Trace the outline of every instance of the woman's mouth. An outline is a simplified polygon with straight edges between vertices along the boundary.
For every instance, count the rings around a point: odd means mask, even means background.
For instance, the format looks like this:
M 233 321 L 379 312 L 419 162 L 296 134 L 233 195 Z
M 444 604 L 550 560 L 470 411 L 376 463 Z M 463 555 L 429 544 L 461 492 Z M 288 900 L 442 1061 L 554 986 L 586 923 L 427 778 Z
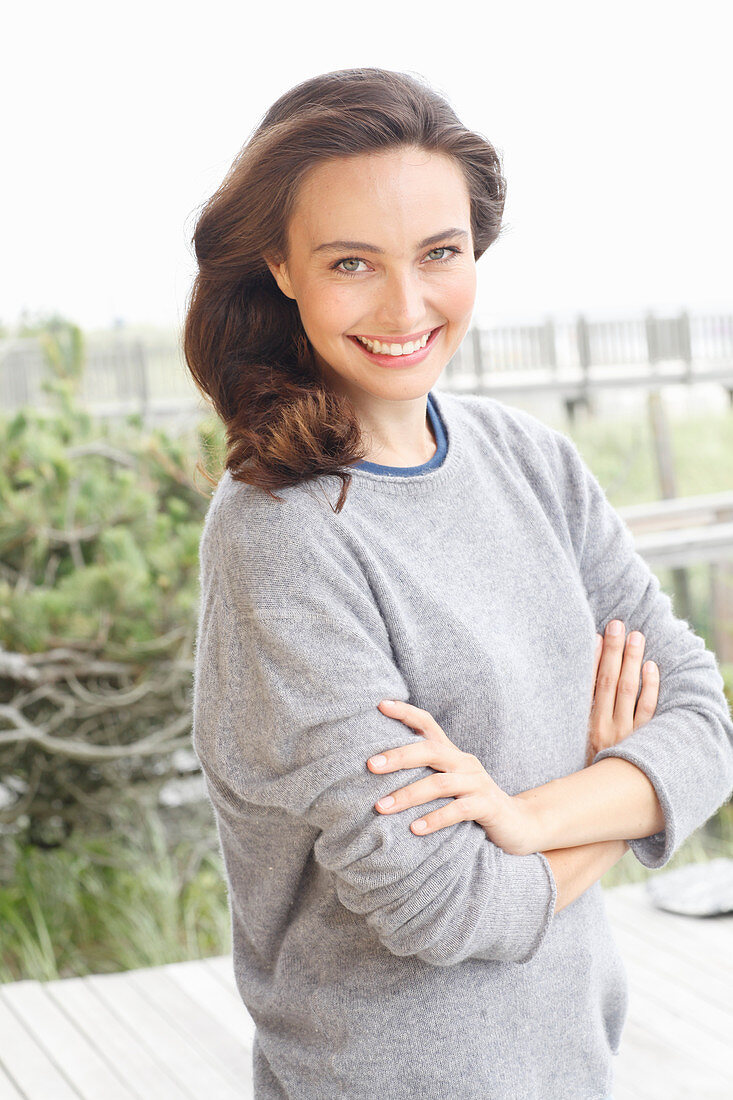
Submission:
M 410 366 L 422 361 L 428 354 L 438 335 L 444 326 L 441 325 L 417 338 L 403 344 L 354 335 L 349 335 L 348 339 L 358 346 L 365 355 L 372 361 L 380 365 L 390 367 L 401 367 Z

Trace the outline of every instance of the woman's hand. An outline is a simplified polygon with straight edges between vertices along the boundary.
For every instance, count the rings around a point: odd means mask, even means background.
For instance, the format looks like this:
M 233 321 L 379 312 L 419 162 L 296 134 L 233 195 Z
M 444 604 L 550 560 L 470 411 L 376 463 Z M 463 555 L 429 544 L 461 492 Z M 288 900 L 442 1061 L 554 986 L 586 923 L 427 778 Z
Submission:
M 378 774 L 428 765 L 435 770 L 435 774 L 416 781 L 379 800 L 374 807 L 381 813 L 395 813 L 439 799 L 453 796 L 452 802 L 411 822 L 411 829 L 417 835 L 424 835 L 465 820 L 474 820 L 483 827 L 489 839 L 510 854 L 524 854 L 527 843 L 527 806 L 514 799 L 499 787 L 474 755 L 462 752 L 448 737 L 429 712 L 400 701 L 392 702 L 382 700 L 379 705 L 382 713 L 401 721 L 424 736 L 424 740 L 388 750 L 368 760 L 369 769 Z M 390 806 L 383 805 L 387 796 L 395 799 Z
M 528 854 L 535 851 L 535 828 L 528 791 L 510 796 L 498 786 L 475 755 L 462 752 L 448 737 L 429 712 L 406 703 L 382 700 L 379 706 L 383 713 L 400 721 L 423 736 L 424 740 L 389 750 L 368 760 L 369 769 L 378 774 L 424 766 L 432 767 L 436 773 L 396 790 L 374 805 L 379 813 L 397 813 L 441 798 L 452 797 L 452 802 L 411 822 L 411 829 L 417 835 L 425 835 L 464 820 L 474 820 L 483 827 L 489 839 L 509 854 Z M 587 767 L 600 749 L 616 744 L 650 720 L 656 709 L 659 686 L 659 669 L 652 660 L 641 666 L 645 638 L 635 630 L 626 642 L 623 622 L 619 634 L 612 633 L 609 622 L 604 639 L 599 634 L 593 673 L 594 692 L 588 731 Z M 642 688 L 637 702 L 640 670 L 642 677 Z M 393 797 L 392 805 L 384 805 L 386 797 Z M 637 634 L 641 644 L 633 645 Z
M 659 688 L 659 670 L 654 661 L 648 661 L 642 666 L 645 638 L 640 631 L 632 631 L 626 640 L 624 624 L 619 620 L 612 620 L 606 627 L 605 636 L 598 635 L 593 677 L 594 691 L 588 730 L 588 745 L 585 766 L 590 766 L 597 751 L 615 745 L 650 720 L 656 710 Z M 641 692 L 637 701 L 640 671 L 642 678 Z M 618 634 L 611 629 L 618 623 Z

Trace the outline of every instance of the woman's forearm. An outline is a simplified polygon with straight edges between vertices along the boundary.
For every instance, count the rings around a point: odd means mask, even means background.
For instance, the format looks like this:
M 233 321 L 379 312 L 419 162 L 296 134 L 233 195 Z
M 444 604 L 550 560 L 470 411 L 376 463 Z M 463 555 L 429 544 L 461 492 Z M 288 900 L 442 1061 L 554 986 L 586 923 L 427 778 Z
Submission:
M 615 839 L 569 847 L 548 850 L 541 853 L 547 858 L 557 884 L 556 913 L 576 899 L 590 886 L 604 875 L 628 850 L 627 841 Z
M 582 770 L 519 793 L 513 797 L 526 802 L 531 814 L 533 838 L 531 846 L 533 850 L 558 849 L 610 840 L 627 840 L 649 836 L 664 829 L 665 821 L 655 789 L 646 774 L 634 764 L 617 757 L 608 757 Z

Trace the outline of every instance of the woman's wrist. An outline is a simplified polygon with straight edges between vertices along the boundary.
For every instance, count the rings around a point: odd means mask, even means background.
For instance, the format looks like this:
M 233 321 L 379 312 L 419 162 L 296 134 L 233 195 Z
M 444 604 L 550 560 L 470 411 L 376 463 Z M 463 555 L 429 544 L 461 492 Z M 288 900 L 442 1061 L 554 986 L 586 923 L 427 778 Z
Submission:
M 531 854 L 552 846 L 548 842 L 549 831 L 545 826 L 542 800 L 536 796 L 536 788 L 531 788 L 511 796 L 511 800 L 523 823 L 521 832 L 524 838 L 521 854 Z
M 510 800 L 513 805 L 513 813 L 517 814 L 522 823 L 520 832 L 523 839 L 521 850 L 517 847 L 517 854 L 532 854 L 546 849 L 560 851 L 571 850 L 572 845 L 551 844 L 551 831 L 545 819 L 546 807 L 543 799 L 537 795 L 538 788 L 531 788 L 511 796 Z M 586 843 L 603 843 L 607 845 L 606 851 L 611 852 L 616 845 L 619 859 L 630 847 L 625 839 L 612 838 L 601 841 L 582 842 Z
M 596 882 L 621 859 L 628 849 L 628 843 L 624 840 L 608 840 L 572 847 L 548 850 L 541 853 L 547 859 L 557 886 L 557 897 L 554 913 L 559 912 L 583 893 Z
M 647 837 L 664 828 L 664 818 L 656 791 L 650 779 L 640 767 L 620 757 L 608 757 L 586 768 L 519 793 L 513 797 L 523 805 L 527 827 L 522 831 L 534 845 L 534 850 L 560 848 L 614 839 Z

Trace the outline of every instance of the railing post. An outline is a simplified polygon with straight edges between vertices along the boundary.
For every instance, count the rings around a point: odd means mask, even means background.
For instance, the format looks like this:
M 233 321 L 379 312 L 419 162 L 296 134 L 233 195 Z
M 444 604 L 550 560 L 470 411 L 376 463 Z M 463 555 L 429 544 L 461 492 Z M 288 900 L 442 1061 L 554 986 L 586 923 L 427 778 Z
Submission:
M 540 332 L 542 344 L 543 357 L 547 366 L 552 370 L 553 374 L 557 374 L 556 336 L 555 329 L 554 318 L 548 317 L 545 321 L 544 325 Z
M 663 403 L 661 390 L 659 385 L 649 389 L 647 397 L 648 412 L 661 493 L 663 498 L 669 499 L 677 497 L 676 475 L 670 429 Z M 683 567 L 676 567 L 671 570 L 674 593 L 674 610 L 678 617 L 691 621 L 693 616 L 692 600 L 687 568 Z M 656 340 L 655 320 L 651 314 L 647 316 L 647 338 L 650 354 L 650 363 L 656 362 L 659 350 Z
M 645 315 L 645 328 L 646 336 L 648 361 L 651 367 L 659 361 L 659 346 L 656 319 L 653 313 L 650 312 Z
M 480 393 L 483 387 L 484 373 L 481 330 L 478 326 L 474 326 L 471 330 L 471 340 L 473 371 L 477 389 Z
M 693 382 L 692 365 L 691 332 L 690 319 L 688 311 L 682 311 L 677 321 L 678 343 L 681 357 L 686 367 L 686 380 L 688 384 Z
M 583 375 L 583 379 L 586 386 L 589 380 L 589 370 L 591 363 L 590 343 L 588 326 L 585 317 L 581 313 L 576 320 L 576 340 L 579 362 Z
M 710 565 L 710 596 L 712 637 L 714 650 L 719 663 L 733 664 L 733 558 L 729 557 L 724 560 L 712 561 Z M 733 522 L 733 509 L 718 509 L 717 517 L 718 523 Z
M 0 362 L 0 372 L 4 380 L 0 386 L 0 396 L 3 410 L 15 411 L 20 408 L 31 404 L 30 382 L 32 365 L 38 343 L 38 337 L 25 337 L 9 347 Z
M 147 362 L 144 345 L 142 341 L 138 340 L 135 345 L 134 358 L 136 369 L 138 385 L 138 395 L 140 399 L 140 411 L 144 422 L 147 426 L 150 406 L 150 399 L 147 372 Z
M 710 595 L 712 643 L 718 662 L 728 664 L 733 663 L 733 561 L 714 561 L 710 563 Z
M 588 324 L 584 315 L 580 314 L 576 319 L 576 344 L 579 363 L 583 377 L 582 387 L 583 393 L 582 399 L 586 407 L 590 407 L 590 381 L 589 372 L 592 358 L 591 354 L 590 337 Z M 565 403 L 571 419 L 574 419 L 576 400 L 567 398 Z

